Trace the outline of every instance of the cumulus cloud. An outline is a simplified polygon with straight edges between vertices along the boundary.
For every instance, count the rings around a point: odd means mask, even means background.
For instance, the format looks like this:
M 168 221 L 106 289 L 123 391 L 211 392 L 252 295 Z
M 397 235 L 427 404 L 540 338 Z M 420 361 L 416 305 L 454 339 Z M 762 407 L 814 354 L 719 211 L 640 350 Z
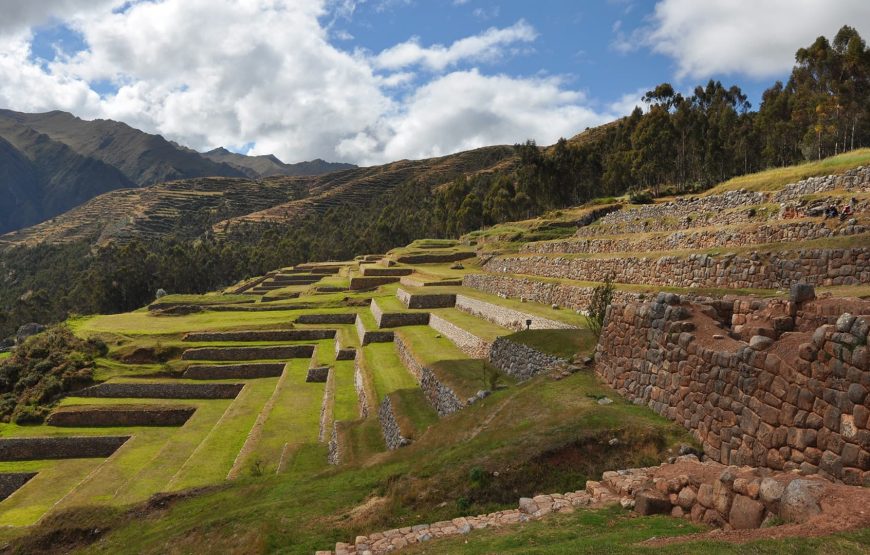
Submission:
M 329 41 L 336 37 L 328 22 L 340 10 L 350 15 L 361 0 L 159 0 L 131 3 L 105 1 L 96 10 L 97 1 L 50 0 L 57 6 L 50 16 L 81 35 L 85 50 L 47 62 L 32 60 L 32 25 L 39 25 L 35 12 L 18 12 L 19 30 L 0 34 L 0 106 L 23 111 L 66 110 L 85 118 L 112 118 L 200 150 L 222 145 L 252 145 L 251 154 L 273 153 L 290 163 L 316 157 L 367 164 L 437 155 L 495 143 L 511 143 L 533 138 L 545 144 L 611 118 L 590 109 L 588 100 L 558 77 L 528 78 L 484 74 L 471 66 L 506 55 L 518 43 L 534 42 L 537 31 L 523 20 L 507 28 L 493 28 L 447 45 L 421 46 L 419 41 L 409 41 L 377 53 L 342 50 Z M 109 92 L 97 84 L 112 83 Z
M 601 114 L 583 106 L 586 99 L 582 93 L 565 89 L 559 78 L 535 78 L 519 79 L 502 75 L 486 76 L 475 70 L 453 72 L 436 79 L 417 90 L 400 111 L 380 120 L 377 125 L 339 144 L 338 150 L 347 157 L 372 162 L 382 159 L 440 156 L 451 152 L 495 144 L 511 144 L 533 138 L 544 144 L 555 142 L 558 138 L 571 136 L 588 126 L 598 125 L 613 118 L 611 114 Z
M 51 20 L 85 16 L 103 9 L 124 5 L 124 0 L 42 0 L 38 1 L 0 0 L 0 35 L 17 32 L 46 23 Z
M 440 71 L 464 61 L 492 60 L 502 55 L 504 46 L 519 42 L 533 42 L 537 37 L 537 33 L 531 25 L 522 20 L 507 28 L 491 28 L 480 34 L 458 40 L 449 46 L 435 45 L 427 48 L 419 45 L 419 38 L 415 38 L 382 51 L 375 59 L 376 66 L 386 69 L 398 69 L 413 65 L 421 65 L 433 71 Z
M 652 26 L 628 38 L 618 35 L 614 45 L 619 50 L 629 50 L 632 44 L 649 46 L 655 51 L 675 58 L 678 77 L 702 78 L 717 73 L 740 73 L 760 78 L 779 75 L 789 71 L 794 62 L 794 53 L 800 47 L 809 45 L 820 33 L 830 37 L 844 24 L 852 25 L 864 36 L 870 35 L 870 3 L 866 0 L 839 0 L 835 2 L 818 0 L 717 0 L 706 2 L 691 0 L 662 0 L 656 5 L 652 18 Z

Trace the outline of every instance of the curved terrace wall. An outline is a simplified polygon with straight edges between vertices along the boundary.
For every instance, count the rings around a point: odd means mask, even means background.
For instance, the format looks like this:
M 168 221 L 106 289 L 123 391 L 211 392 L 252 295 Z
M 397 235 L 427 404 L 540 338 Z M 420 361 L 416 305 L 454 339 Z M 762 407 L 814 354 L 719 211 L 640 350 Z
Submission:
M 677 295 L 660 295 L 654 302 L 611 305 L 597 350 L 596 373 L 628 399 L 647 406 L 693 431 L 708 456 L 725 464 L 761 466 L 820 475 L 854 485 L 870 485 L 870 398 L 867 394 L 870 383 L 870 359 L 867 342 L 870 331 L 870 316 L 842 315 L 835 325 L 824 325 L 814 331 L 784 336 L 779 340 L 784 347 L 760 337 L 747 344 L 721 334 L 719 339 L 695 332 L 695 322 L 704 322 L 696 307 L 681 304 Z
M 715 256 L 704 254 L 691 254 L 687 256 L 589 258 L 574 258 L 539 256 L 505 257 L 488 261 L 484 268 L 493 273 L 525 274 L 585 281 L 604 281 L 609 275 L 618 283 L 687 287 L 780 289 L 801 282 L 820 286 L 853 285 L 870 282 L 870 247 L 849 248 L 815 249 L 811 248 L 767 253 L 727 254 Z

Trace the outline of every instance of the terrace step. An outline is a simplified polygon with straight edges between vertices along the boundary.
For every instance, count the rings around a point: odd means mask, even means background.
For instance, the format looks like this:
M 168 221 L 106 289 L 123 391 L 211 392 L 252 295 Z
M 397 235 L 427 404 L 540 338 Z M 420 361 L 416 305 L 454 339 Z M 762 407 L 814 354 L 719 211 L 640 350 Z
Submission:
M 259 360 L 296 358 L 310 358 L 314 351 L 315 345 L 286 345 L 284 346 L 262 346 L 240 347 L 204 347 L 187 349 L 182 354 L 182 360 L 234 361 Z
M 63 437 L 27 437 L 5 438 L 0 439 L 0 461 L 15 461 L 84 458 L 105 458 L 111 455 L 128 440 L 131 436 L 65 436 Z
M 183 341 L 199 342 L 226 341 L 232 342 L 245 341 L 309 341 L 329 339 L 336 337 L 336 329 L 290 329 L 286 330 L 248 330 L 217 332 L 192 332 L 185 335 Z
M 87 405 L 85 406 L 65 406 L 54 410 L 47 419 L 46 423 L 51 426 L 66 427 L 115 427 L 138 426 L 183 426 L 196 410 L 196 407 L 162 406 L 110 405 Z
M 216 365 L 189 365 L 182 376 L 187 379 L 213 380 L 222 379 L 251 379 L 277 377 L 281 375 L 287 363 L 259 363 Z
M 111 382 L 97 385 L 75 392 L 76 397 L 119 398 L 175 399 L 235 399 L 245 384 L 201 384 L 179 383 L 125 383 Z

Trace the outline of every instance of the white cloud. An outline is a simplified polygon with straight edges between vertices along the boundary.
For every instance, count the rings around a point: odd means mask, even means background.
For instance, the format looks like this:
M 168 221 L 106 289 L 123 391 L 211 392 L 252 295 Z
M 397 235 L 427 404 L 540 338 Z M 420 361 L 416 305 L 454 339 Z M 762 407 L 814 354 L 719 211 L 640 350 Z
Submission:
M 315 158 L 366 163 L 439 155 L 494 143 L 514 143 L 531 137 L 544 144 L 611 118 L 588 107 L 589 101 L 558 77 L 536 78 L 485 75 L 476 69 L 446 72 L 450 67 L 508 56 L 518 43 L 533 42 L 536 30 L 523 21 L 504 29 L 490 29 L 447 46 L 424 47 L 408 41 L 378 54 L 343 51 L 329 42 L 337 37 L 328 20 L 340 9 L 352 12 L 362 0 L 159 0 L 134 4 L 113 12 L 120 2 L 104 2 L 101 10 L 76 11 L 67 3 L 56 19 L 80 34 L 87 48 L 71 57 L 60 57 L 42 66 L 31 59 L 32 29 L 24 27 L 0 35 L 0 107 L 32 112 L 63 109 L 85 118 L 112 118 L 200 150 L 221 146 L 253 144 L 252 154 L 272 153 L 289 162 Z M 114 82 L 118 92 L 100 96 L 89 83 Z M 36 25 L 35 20 L 20 17 L 21 25 Z M 421 75 L 417 68 L 431 71 Z
M 555 142 L 558 138 L 571 136 L 588 126 L 598 125 L 614 118 L 609 114 L 601 114 L 583 106 L 586 100 L 582 93 L 565 89 L 559 78 L 537 78 L 521 79 L 505 76 L 485 76 L 474 70 L 454 72 L 433 81 L 417 90 L 401 110 L 380 120 L 377 125 L 339 144 L 338 150 L 347 157 L 372 163 L 380 161 L 425 156 L 440 156 L 451 152 L 495 144 L 512 144 L 532 138 L 543 144 Z
M 437 44 L 427 48 L 420 45 L 417 37 L 387 49 L 376 56 L 375 62 L 378 67 L 386 69 L 398 69 L 414 65 L 421 65 L 433 71 L 440 71 L 464 61 L 484 61 L 496 59 L 503 55 L 503 47 L 518 42 L 532 42 L 538 37 L 534 28 L 522 19 L 512 26 L 500 29 L 491 27 L 481 34 L 457 40 L 449 46 Z
M 62 19 L 74 16 L 84 16 L 111 7 L 123 5 L 124 0 L 41 0 L 37 1 L 7 0 L 0 0 L 0 35 L 14 33 L 42 24 L 55 19 Z
M 643 31 L 641 41 L 655 51 L 672 57 L 677 61 L 677 77 L 703 78 L 716 73 L 738 73 L 760 78 L 780 75 L 789 71 L 793 64 L 795 51 L 800 47 L 807 46 L 820 34 L 831 38 L 843 24 L 854 26 L 865 38 L 870 32 L 870 3 L 866 0 L 719 0 L 700 2 L 693 0 L 662 0 L 655 7 L 651 27 Z M 624 35 L 616 39 L 615 48 L 626 51 L 632 47 Z
M 627 93 L 623 95 L 617 100 L 608 105 L 608 111 L 618 117 L 630 115 L 636 107 L 640 107 L 644 110 L 648 109 L 649 103 L 643 101 L 642 98 L 647 91 L 651 90 L 651 87 L 643 87 L 631 93 Z

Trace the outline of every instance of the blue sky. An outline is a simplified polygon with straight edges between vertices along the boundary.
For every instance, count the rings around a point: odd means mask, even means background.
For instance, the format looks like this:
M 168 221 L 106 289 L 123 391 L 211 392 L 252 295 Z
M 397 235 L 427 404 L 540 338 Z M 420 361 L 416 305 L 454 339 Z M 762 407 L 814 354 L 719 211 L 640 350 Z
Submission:
M 628 113 L 644 91 L 666 80 L 685 93 L 711 78 L 741 86 L 757 109 L 763 89 L 789 74 L 795 50 L 822 34 L 832 36 L 845 22 L 870 35 L 870 3 L 863 0 L 609 0 L 590 1 L 422 0 L 47 0 L 26 3 L 0 0 L 0 106 L 25 111 L 67 110 L 85 118 L 110 117 L 201 150 L 222 146 L 255 154 L 272 153 L 289 162 L 317 157 L 366 164 L 439 155 L 488 144 L 519 142 L 531 137 L 544 145 Z

